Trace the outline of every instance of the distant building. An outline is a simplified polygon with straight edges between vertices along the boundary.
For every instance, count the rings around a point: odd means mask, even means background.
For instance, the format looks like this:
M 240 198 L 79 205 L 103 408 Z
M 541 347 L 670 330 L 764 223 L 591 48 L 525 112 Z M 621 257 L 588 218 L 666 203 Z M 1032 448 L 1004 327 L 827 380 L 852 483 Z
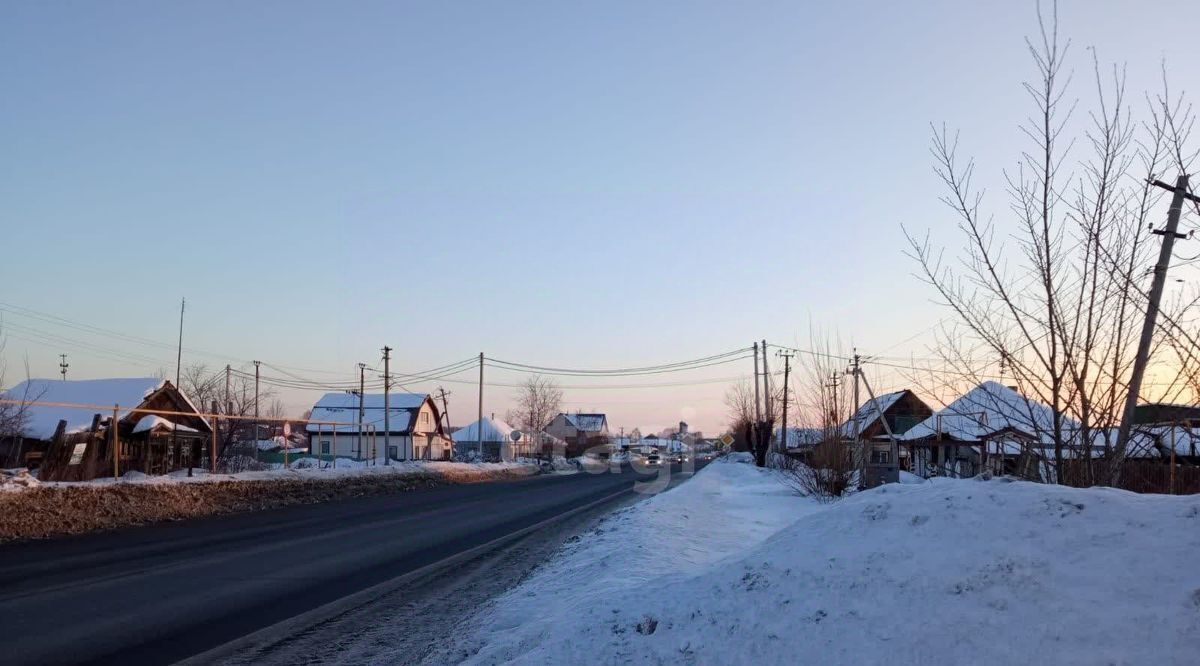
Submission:
M 581 455 L 589 448 L 596 446 L 607 446 L 609 442 L 609 432 L 606 415 L 601 413 L 560 413 L 543 429 L 546 433 L 566 442 L 566 456 L 571 457 Z
M 361 417 L 359 396 L 345 393 L 327 393 L 314 405 L 306 428 L 312 455 L 329 456 L 336 452 L 337 457 L 349 457 L 357 460 L 382 459 L 385 454 L 392 460 L 447 460 L 452 455 L 452 440 L 447 434 L 437 405 L 427 393 L 393 393 L 388 396 L 388 408 L 385 413 L 383 393 L 363 395 Z
M 476 421 L 455 431 L 453 435 L 455 453 L 460 456 L 465 456 L 478 451 L 482 443 L 483 459 L 490 461 L 510 461 L 519 456 L 529 456 L 529 436 L 500 419 L 486 417 L 481 421 Z

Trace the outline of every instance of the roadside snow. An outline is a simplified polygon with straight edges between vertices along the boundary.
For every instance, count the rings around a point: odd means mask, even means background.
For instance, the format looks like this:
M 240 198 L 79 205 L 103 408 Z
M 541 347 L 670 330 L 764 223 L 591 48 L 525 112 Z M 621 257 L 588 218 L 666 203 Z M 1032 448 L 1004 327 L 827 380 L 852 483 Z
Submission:
M 767 472 L 749 465 L 716 463 L 705 468 L 690 481 L 628 510 L 569 548 L 470 622 L 483 624 L 478 636 L 466 645 L 470 663 L 694 663 L 949 664 L 953 663 L 1194 664 L 1200 652 L 1200 570 L 1194 559 L 1200 548 L 1200 497 L 1143 496 L 1113 489 L 1077 489 L 1021 482 L 937 479 L 928 482 L 885 486 L 824 506 L 789 495 Z
M 389 465 L 372 465 L 370 461 L 360 461 L 338 458 L 337 468 L 331 468 L 329 459 L 320 460 L 310 457 L 302 457 L 292 462 L 290 468 L 284 468 L 281 463 L 271 470 L 251 471 L 228 474 L 210 474 L 205 468 L 193 468 L 190 478 L 187 469 L 176 470 L 164 475 L 151 476 L 137 471 L 129 471 L 116 480 L 110 477 L 80 482 L 39 482 L 22 469 L 23 476 L 16 476 L 17 470 L 4 470 L 5 474 L 0 477 L 0 488 L 7 491 L 18 491 L 36 487 L 103 486 L 117 484 L 149 484 L 210 483 L 229 481 L 314 480 L 333 480 L 363 476 L 410 476 L 430 473 L 451 475 L 522 471 L 533 474 L 538 471 L 537 466 L 517 463 L 460 463 L 444 461 L 394 461 Z

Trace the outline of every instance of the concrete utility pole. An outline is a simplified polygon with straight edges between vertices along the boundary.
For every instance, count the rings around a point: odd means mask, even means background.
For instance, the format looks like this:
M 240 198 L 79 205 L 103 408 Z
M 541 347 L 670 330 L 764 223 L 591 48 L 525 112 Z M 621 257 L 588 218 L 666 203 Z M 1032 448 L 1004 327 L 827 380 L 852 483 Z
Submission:
M 781 433 L 778 444 L 778 451 L 781 453 L 786 452 L 787 448 L 788 401 L 789 395 L 790 360 L 795 354 L 781 351 L 776 353 L 784 359 L 785 363 Z
M 753 342 L 754 356 L 754 382 L 755 404 L 755 424 L 759 423 L 762 419 L 762 412 L 760 408 L 759 370 L 759 353 L 758 342 Z
M 856 349 L 853 355 L 851 372 L 854 378 L 853 395 L 853 406 L 851 414 L 854 449 L 859 457 L 860 481 L 860 487 L 865 479 L 866 454 L 859 440 L 861 435 L 858 414 L 860 400 L 859 387 L 859 380 L 861 372 L 861 358 Z
M 483 446 L 482 429 L 483 407 L 483 392 L 484 370 L 484 354 L 480 351 L 479 358 L 479 375 L 478 398 L 478 411 L 477 434 L 477 439 L 479 455 L 481 460 L 483 459 Z
M 384 366 L 384 429 L 385 427 L 383 454 L 384 454 L 385 466 L 390 465 L 390 353 L 393 349 L 385 345 L 382 350 Z
M 254 442 L 253 446 L 255 458 L 257 459 L 258 443 L 260 427 L 259 418 L 259 397 L 260 375 L 260 361 L 255 360 L 253 363 L 255 367 L 254 407 L 254 434 L 253 432 Z
M 232 407 L 230 395 L 231 387 L 231 367 L 228 363 L 225 369 L 225 390 L 224 394 L 226 411 L 226 415 L 232 415 Z
M 363 425 L 365 413 L 365 374 L 366 364 L 361 362 L 357 364 L 360 372 L 360 387 L 358 392 L 359 402 L 358 417 L 357 452 L 358 458 L 363 459 Z
M 447 396 L 451 394 L 446 391 L 442 387 L 438 387 L 439 397 L 443 405 L 442 418 L 444 419 L 445 429 L 447 433 L 449 433 L 450 427 L 450 423 L 448 415 L 448 405 Z M 453 449 L 450 454 L 453 455 Z
M 186 300 L 185 298 L 181 300 L 180 320 L 177 353 L 177 369 L 175 386 L 178 390 L 180 388 L 181 368 L 182 342 L 185 306 L 186 304 Z
M 770 375 L 767 358 L 768 354 L 767 347 L 767 343 L 764 339 L 761 344 L 762 353 L 763 373 L 764 405 L 764 414 L 767 420 L 770 420 L 773 415 L 773 398 L 771 391 Z
M 1165 229 L 1152 232 L 1163 237 L 1159 258 L 1153 269 L 1153 281 L 1148 297 L 1147 311 L 1130 378 L 1126 402 L 1118 434 L 1116 446 L 1116 463 L 1110 472 L 1110 483 L 1115 484 L 1118 479 L 1120 464 L 1124 457 L 1140 392 L 1140 388 L 1148 360 L 1161 300 L 1175 240 L 1188 237 L 1177 232 L 1184 199 L 1200 203 L 1200 199 L 1188 192 L 1188 175 L 1180 174 L 1174 187 L 1157 180 L 1150 181 L 1153 185 L 1173 192 Z
M 61 360 L 60 363 L 60 372 L 62 376 L 62 380 L 66 382 L 67 374 L 67 370 L 69 366 L 66 360 L 68 354 L 64 353 L 59 355 Z

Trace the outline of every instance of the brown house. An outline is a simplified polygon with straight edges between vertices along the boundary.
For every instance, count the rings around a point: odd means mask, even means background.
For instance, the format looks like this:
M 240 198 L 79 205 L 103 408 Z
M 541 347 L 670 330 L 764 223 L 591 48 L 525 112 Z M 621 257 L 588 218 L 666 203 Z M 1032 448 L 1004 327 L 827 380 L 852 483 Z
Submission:
M 168 381 L 155 378 L 115 378 L 91 380 L 71 380 L 31 379 L 6 392 L 4 397 L 22 401 L 20 423 L 0 441 L 0 456 L 5 462 L 37 469 L 41 480 L 85 480 L 133 471 L 149 474 L 161 474 L 189 467 L 201 466 L 206 458 L 212 432 L 211 426 L 187 397 Z M 115 434 L 113 428 L 114 408 L 116 412 Z

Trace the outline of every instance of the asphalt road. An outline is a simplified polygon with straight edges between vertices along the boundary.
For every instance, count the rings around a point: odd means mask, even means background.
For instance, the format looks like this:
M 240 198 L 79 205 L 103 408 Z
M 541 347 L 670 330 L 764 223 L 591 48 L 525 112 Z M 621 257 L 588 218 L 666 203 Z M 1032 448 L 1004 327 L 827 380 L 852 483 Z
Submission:
M 450 486 L 398 494 L 189 521 L 0 547 L 0 661 L 5 664 L 98 663 L 171 663 L 215 648 L 262 629 L 621 491 L 649 478 L 626 467 L 621 473 L 546 475 L 523 480 Z

